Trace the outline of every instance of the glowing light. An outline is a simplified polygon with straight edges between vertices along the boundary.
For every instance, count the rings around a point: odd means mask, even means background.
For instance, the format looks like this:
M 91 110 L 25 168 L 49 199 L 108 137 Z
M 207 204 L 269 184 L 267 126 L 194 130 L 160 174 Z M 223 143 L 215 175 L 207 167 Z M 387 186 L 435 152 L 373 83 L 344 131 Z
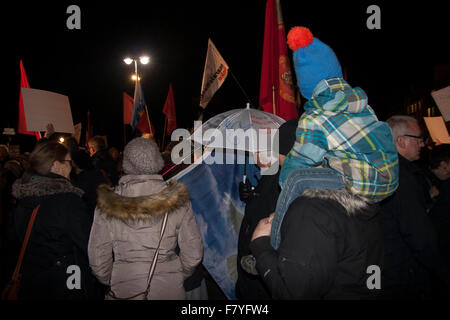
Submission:
M 123 61 L 127 64 L 129 65 L 130 64 L 133 62 L 133 59 L 129 58 L 125 58 Z
M 60 143 L 64 143 L 65 139 L 62 137 L 60 137 L 59 140 Z
M 135 81 L 136 81 L 136 78 L 137 80 L 136 74 L 133 74 L 131 77 L 132 80 Z M 139 77 L 139 82 L 141 79 L 141 77 Z
M 141 56 L 140 58 L 140 62 L 145 65 L 146 64 L 148 64 L 150 60 L 151 59 L 147 56 Z

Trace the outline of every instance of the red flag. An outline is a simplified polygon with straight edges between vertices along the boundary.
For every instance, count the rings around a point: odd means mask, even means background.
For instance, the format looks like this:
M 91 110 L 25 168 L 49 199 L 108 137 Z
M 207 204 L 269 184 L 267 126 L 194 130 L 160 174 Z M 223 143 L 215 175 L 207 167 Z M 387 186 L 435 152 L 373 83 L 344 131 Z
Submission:
M 165 102 L 164 107 L 162 111 L 166 116 L 167 118 L 167 134 L 169 135 L 177 128 L 177 124 L 175 107 L 173 89 L 171 84 L 170 83 L 168 95 Z
M 20 86 L 19 107 L 18 129 L 18 133 L 22 134 L 31 135 L 35 135 L 38 142 L 41 137 L 40 133 L 41 132 L 37 131 L 32 132 L 27 130 L 26 120 L 25 116 L 23 99 L 22 94 L 22 88 L 30 88 L 30 86 L 24 69 L 22 60 L 20 60 L 20 64 L 21 80 Z
M 286 120 L 289 120 L 298 117 L 295 99 L 295 92 L 292 79 L 292 75 L 286 42 L 285 32 L 281 9 L 280 0 L 267 0 L 266 7 L 264 39 L 260 89 L 260 104 L 265 112 L 274 113 Z
M 90 123 L 90 113 L 88 110 L 87 115 L 87 120 L 86 131 L 85 142 L 86 148 L 89 152 L 89 148 L 88 143 L 89 141 L 92 137 L 92 127 Z
M 131 119 L 133 108 L 134 99 L 126 93 L 124 91 L 123 96 L 123 116 L 124 124 L 129 124 L 131 123 Z

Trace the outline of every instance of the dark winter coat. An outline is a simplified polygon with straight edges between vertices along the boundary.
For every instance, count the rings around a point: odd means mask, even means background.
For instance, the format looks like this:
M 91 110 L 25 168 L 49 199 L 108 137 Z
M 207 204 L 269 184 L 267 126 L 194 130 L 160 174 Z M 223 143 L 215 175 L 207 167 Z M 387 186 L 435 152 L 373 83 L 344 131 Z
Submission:
M 430 213 L 431 219 L 435 227 L 437 233 L 441 251 L 444 256 L 446 263 L 447 267 L 450 267 L 450 178 L 444 181 L 439 181 L 437 187 L 440 193 L 439 194 Z
M 370 206 L 362 200 L 350 195 L 347 191 L 315 190 L 307 190 L 291 204 L 283 220 L 281 227 L 281 241 L 279 249 L 275 251 L 271 245 L 269 236 L 260 237 L 251 242 L 250 248 L 256 258 L 258 271 L 271 291 L 272 297 L 276 299 L 364 299 L 373 298 L 377 293 L 377 289 L 369 290 L 367 284 L 368 277 L 373 273 L 367 273 L 369 266 L 378 266 L 382 269 L 382 240 L 376 215 L 376 206 Z M 375 280 L 372 285 L 377 285 Z
M 96 282 L 89 267 L 87 249 L 92 220 L 87 212 L 85 204 L 81 198 L 84 191 L 73 186 L 70 181 L 59 175 L 51 174 L 47 176 L 25 173 L 23 177 L 15 182 L 13 186 L 13 196 L 19 200 L 14 216 L 14 226 L 17 236 L 17 241 L 22 244 L 32 211 L 38 204 L 40 205 L 25 254 L 22 266 L 22 288 L 20 294 L 21 299 L 54 299 L 58 300 L 96 298 Z M 68 269 L 72 265 L 80 266 L 80 289 L 69 289 L 67 285 L 68 278 L 75 272 L 67 273 Z M 71 284 L 77 284 L 75 279 Z
M 279 177 L 279 172 L 275 175 L 263 175 L 260 180 L 254 191 L 256 193 L 247 202 L 245 208 L 245 214 L 241 224 L 238 240 L 238 255 L 237 264 L 238 278 L 236 284 L 236 294 L 239 299 L 247 299 L 251 300 L 270 299 L 270 293 L 268 289 L 265 285 L 260 276 L 251 275 L 242 269 L 240 261 L 243 256 L 251 254 L 249 246 L 253 232 L 261 219 L 266 218 L 275 211 L 278 198 L 281 190 L 278 183 Z
M 421 170 L 413 163 L 399 155 L 400 171 L 400 177 L 399 188 L 393 196 L 385 200 L 381 205 L 380 224 L 383 233 L 385 252 L 385 267 L 382 273 L 383 293 L 384 298 L 431 298 L 431 282 L 432 276 L 436 276 L 444 285 L 450 283 L 450 278 L 439 249 L 437 235 L 430 218 L 427 214 L 426 197 L 427 190 L 420 183 Z

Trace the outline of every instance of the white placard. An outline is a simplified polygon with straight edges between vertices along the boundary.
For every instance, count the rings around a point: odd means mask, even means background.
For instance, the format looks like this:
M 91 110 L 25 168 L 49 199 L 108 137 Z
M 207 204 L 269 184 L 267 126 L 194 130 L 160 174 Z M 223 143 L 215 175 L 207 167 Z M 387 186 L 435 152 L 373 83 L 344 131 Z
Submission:
M 450 144 L 450 139 L 446 126 L 442 117 L 424 117 L 425 123 L 432 139 L 436 144 Z
M 28 88 L 21 88 L 24 105 L 25 117 L 28 131 L 46 131 L 46 126 L 50 123 L 54 125 L 55 132 L 70 133 L 74 133 L 74 128 L 71 110 L 68 97 L 63 95 L 48 91 Z
M 431 92 L 431 94 L 441 113 L 445 121 L 450 121 L 450 86 L 447 87 L 436 91 Z

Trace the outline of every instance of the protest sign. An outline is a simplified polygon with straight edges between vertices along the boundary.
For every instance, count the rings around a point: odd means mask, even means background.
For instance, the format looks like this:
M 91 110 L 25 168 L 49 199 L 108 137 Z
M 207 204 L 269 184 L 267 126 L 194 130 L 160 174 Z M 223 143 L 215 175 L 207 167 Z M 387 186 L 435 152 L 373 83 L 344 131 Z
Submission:
M 30 131 L 46 131 L 46 125 L 52 123 L 56 132 L 70 133 L 74 134 L 74 127 L 71 110 L 68 97 L 57 93 L 41 90 L 29 88 L 22 88 L 22 92 L 27 129 Z

